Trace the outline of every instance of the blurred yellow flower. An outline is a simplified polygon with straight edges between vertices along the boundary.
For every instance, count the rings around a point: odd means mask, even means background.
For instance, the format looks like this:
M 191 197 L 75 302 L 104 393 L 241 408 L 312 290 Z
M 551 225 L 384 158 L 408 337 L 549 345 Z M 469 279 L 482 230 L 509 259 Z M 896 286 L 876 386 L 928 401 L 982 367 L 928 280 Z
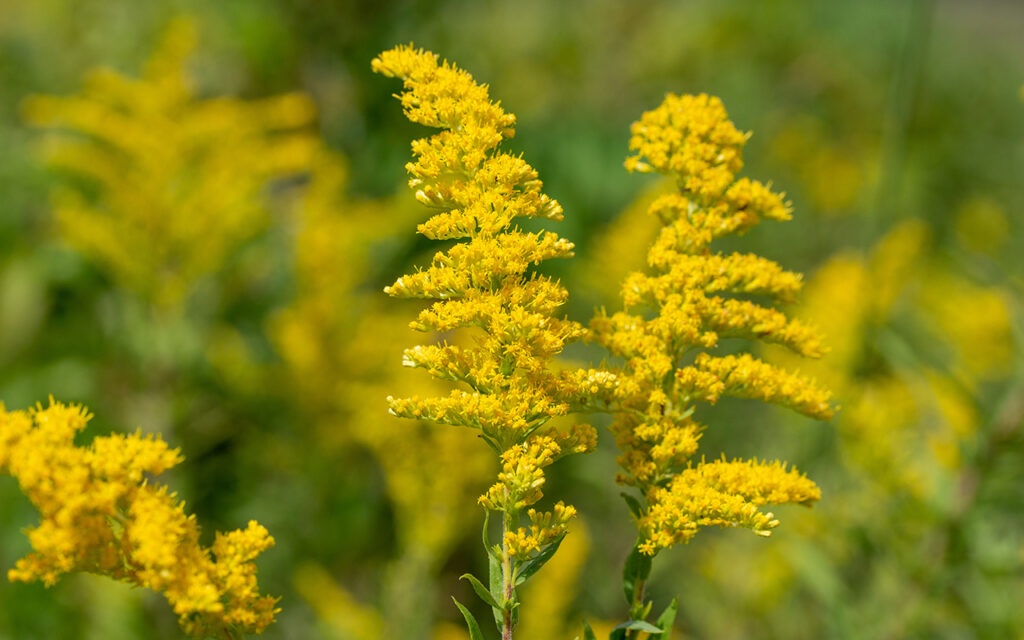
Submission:
M 961 448 L 973 439 L 980 425 L 979 407 L 972 395 L 980 383 L 1005 376 L 1010 367 L 1014 344 L 1008 292 L 996 287 L 974 284 L 928 252 L 929 230 L 920 220 L 907 220 L 893 227 L 867 256 L 851 252 L 835 256 L 823 265 L 808 285 L 800 312 L 820 326 L 834 349 L 821 361 L 804 367 L 806 371 L 828 382 L 846 406 L 838 425 L 847 459 L 868 472 L 867 476 L 891 490 L 907 490 L 920 498 L 940 492 L 946 475 L 960 466 Z M 911 323 L 918 335 L 926 337 L 933 356 L 928 362 L 906 358 L 912 349 L 893 328 L 899 323 Z M 797 358 L 780 350 L 771 350 L 768 359 L 783 366 L 796 366 Z
M 90 73 L 80 94 L 66 97 L 34 96 L 24 101 L 24 117 L 30 124 L 59 130 L 45 148 L 50 165 L 84 180 L 55 191 L 54 204 L 61 234 L 69 244 L 99 264 L 119 284 L 158 305 L 173 306 L 187 296 L 197 280 L 221 267 L 235 248 L 258 233 L 268 223 L 264 191 L 268 182 L 306 170 L 319 142 L 309 129 L 315 115 L 310 98 L 298 93 L 251 101 L 228 98 L 199 100 L 183 65 L 196 40 L 193 23 L 178 19 L 169 29 L 138 80 L 102 68 Z

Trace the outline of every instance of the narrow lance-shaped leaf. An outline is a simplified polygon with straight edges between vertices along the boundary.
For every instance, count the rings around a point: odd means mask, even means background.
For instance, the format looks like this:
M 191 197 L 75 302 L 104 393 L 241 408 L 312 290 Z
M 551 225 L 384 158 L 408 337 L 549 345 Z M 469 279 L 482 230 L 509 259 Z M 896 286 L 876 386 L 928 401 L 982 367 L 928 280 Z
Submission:
M 461 575 L 459 579 L 468 579 L 474 590 L 481 599 L 493 608 L 499 610 L 503 608 L 498 602 L 495 597 L 495 595 L 488 591 L 486 587 L 474 576 L 469 573 Z
M 643 514 L 641 504 L 637 498 L 622 491 L 620 494 L 624 499 L 632 514 L 636 518 L 641 518 Z
M 453 600 L 465 619 L 470 635 L 470 640 L 484 640 L 484 637 L 478 623 L 472 613 L 457 600 L 453 596 Z
M 596 640 L 596 637 L 593 631 L 588 622 L 585 619 L 583 622 L 584 629 L 584 633 L 583 640 Z
M 641 552 L 638 545 L 634 546 L 626 560 L 623 573 L 623 584 L 624 592 L 627 602 L 632 606 L 635 596 L 637 583 L 644 581 L 649 577 L 652 562 L 651 557 Z
M 678 609 L 678 602 L 676 598 L 673 599 L 656 621 L 656 626 L 660 627 L 663 631 L 658 634 L 651 635 L 649 640 L 671 640 L 672 633 L 672 629 Z
M 650 633 L 662 633 L 662 629 L 645 621 L 639 620 L 633 620 L 621 624 L 615 627 L 613 630 L 621 630 L 626 631 L 633 630 L 644 631 Z

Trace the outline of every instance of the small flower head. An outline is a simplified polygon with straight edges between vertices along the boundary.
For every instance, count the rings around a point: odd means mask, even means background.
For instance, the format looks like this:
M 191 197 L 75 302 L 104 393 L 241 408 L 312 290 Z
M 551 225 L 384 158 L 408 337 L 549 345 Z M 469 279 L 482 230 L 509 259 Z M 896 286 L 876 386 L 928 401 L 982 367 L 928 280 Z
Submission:
M 724 107 L 720 99 L 703 94 L 697 96 L 668 94 L 658 109 L 644 113 L 640 121 L 634 123 L 631 128 L 630 149 L 638 153 L 627 159 L 626 166 L 629 171 L 650 172 L 654 171 L 677 176 L 684 190 L 709 198 L 719 197 L 733 181 L 733 177 L 742 167 L 741 149 L 747 138 L 729 121 Z
M 528 528 L 521 527 L 517 530 L 507 532 L 504 539 L 504 543 L 512 558 L 518 561 L 527 560 L 533 552 L 538 552 L 543 548 L 558 541 L 567 534 L 569 521 L 576 516 L 576 509 L 559 501 L 554 507 L 553 512 L 538 512 L 532 508 L 526 513 L 531 524 Z

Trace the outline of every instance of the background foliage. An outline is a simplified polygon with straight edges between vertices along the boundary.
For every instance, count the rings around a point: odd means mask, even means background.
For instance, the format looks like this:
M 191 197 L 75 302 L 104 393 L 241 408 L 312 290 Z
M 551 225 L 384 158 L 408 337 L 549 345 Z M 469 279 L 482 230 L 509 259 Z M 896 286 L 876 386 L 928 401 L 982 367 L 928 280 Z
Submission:
M 401 115 L 391 82 L 371 74 L 369 60 L 381 50 L 409 40 L 460 63 L 519 117 L 513 150 L 522 151 L 567 213 L 557 232 L 577 243 L 577 257 L 554 267 L 570 292 L 569 317 L 586 322 L 596 305 L 614 306 L 621 276 L 639 266 L 656 226 L 642 211 L 658 184 L 623 171 L 629 123 L 671 91 L 718 94 L 740 129 L 755 131 L 746 151 L 748 175 L 770 176 L 795 204 L 795 219 L 728 242 L 809 274 L 801 312 L 824 328 L 833 350 L 812 372 L 835 390 L 843 410 L 825 426 L 747 401 L 723 401 L 700 419 L 711 425 L 701 445 L 709 455 L 783 457 L 821 485 L 824 499 L 812 510 L 788 508 L 770 541 L 736 531 L 708 531 L 660 560 L 649 587 L 664 600 L 680 595 L 679 638 L 1008 638 L 1024 634 L 1024 434 L 1024 264 L 1020 257 L 1024 203 L 1024 8 L 1013 2 L 870 1 L 851 3 L 801 1 L 508 3 L 233 0 L 218 2 L 0 1 L 0 399 L 13 409 L 53 396 L 87 404 L 96 415 L 89 432 L 156 430 L 188 459 L 168 477 L 203 525 L 205 541 L 254 517 L 269 529 L 279 544 L 260 559 L 262 586 L 282 598 L 283 611 L 267 638 L 463 638 L 448 593 L 472 600 L 457 576 L 478 568 L 476 499 L 492 472 L 483 446 L 466 433 L 389 419 L 382 397 L 430 383 L 398 367 L 413 308 L 386 298 L 379 290 L 427 253 L 428 243 L 412 233 L 423 215 L 404 186 L 410 139 L 423 135 Z M 191 15 L 199 43 L 187 65 L 199 99 L 229 96 L 251 101 L 294 92 L 309 94 L 317 114 L 306 132 L 318 142 L 284 174 L 261 179 L 257 219 L 178 300 L 158 301 L 76 244 L 58 221 L 63 188 L 101 199 L 94 185 L 52 162 L 53 133 L 32 126 L 28 95 L 75 95 L 88 71 L 100 65 L 137 78 L 172 20 Z M 581 511 L 576 529 L 524 597 L 524 638 L 574 637 L 580 621 L 621 618 L 618 569 L 633 543 L 627 508 L 617 496 L 612 439 L 604 437 L 598 452 L 555 466 L 551 483 Z M 174 638 L 180 632 L 161 598 L 88 576 L 74 576 L 46 592 L 42 586 L 0 583 L 0 638 Z M 10 478 L 0 479 L 0 566 L 7 568 L 28 549 L 21 530 L 37 518 Z M 592 354 L 583 346 L 567 355 L 585 362 Z

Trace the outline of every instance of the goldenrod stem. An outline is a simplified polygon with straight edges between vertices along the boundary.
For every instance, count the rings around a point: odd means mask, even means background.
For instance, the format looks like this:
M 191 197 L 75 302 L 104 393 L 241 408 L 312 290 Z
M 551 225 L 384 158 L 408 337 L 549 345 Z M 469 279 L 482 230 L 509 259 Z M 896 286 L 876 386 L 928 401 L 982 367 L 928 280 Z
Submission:
M 512 557 L 506 539 L 506 534 L 512 530 L 512 515 L 505 511 L 503 519 L 502 544 L 502 561 L 503 595 L 506 602 L 512 602 L 515 592 L 515 587 L 513 582 Z M 512 640 L 514 628 L 511 609 L 503 611 L 502 640 Z
M 634 596 L 629 613 L 630 620 L 640 620 L 644 618 L 644 598 L 645 580 L 639 579 L 635 581 L 634 592 Z M 627 640 L 634 640 L 639 638 L 640 631 L 636 630 L 632 630 L 627 633 Z

